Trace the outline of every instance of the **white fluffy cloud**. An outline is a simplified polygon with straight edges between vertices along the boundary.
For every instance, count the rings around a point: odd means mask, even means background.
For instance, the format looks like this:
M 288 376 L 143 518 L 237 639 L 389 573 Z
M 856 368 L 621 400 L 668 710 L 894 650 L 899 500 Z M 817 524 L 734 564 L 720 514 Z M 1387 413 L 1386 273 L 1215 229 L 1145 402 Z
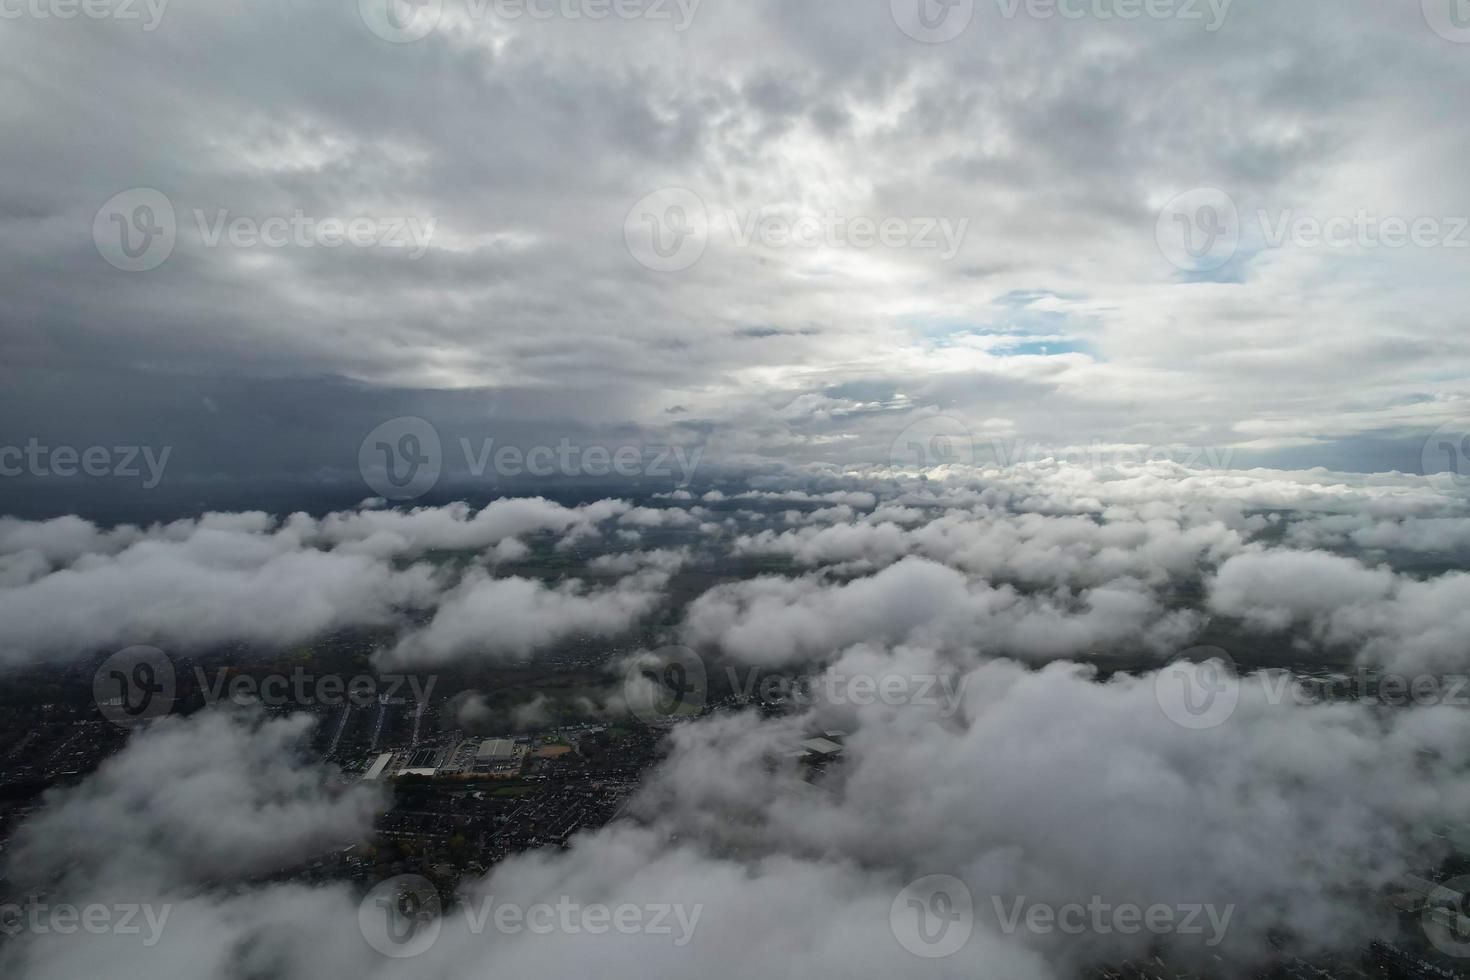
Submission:
M 439 590 L 427 565 L 399 569 L 369 556 L 280 548 L 270 538 L 202 530 L 186 542 L 141 541 L 115 555 L 84 559 L 70 567 L 0 591 L 0 616 L 14 625 L 0 644 L 0 658 L 18 660 L 41 655 L 76 656 L 106 645 L 148 642 L 180 647 L 238 640 L 270 647 L 306 640 L 330 630 L 351 625 L 387 625 L 397 622 L 402 608 L 431 601 Z
M 1470 626 L 1470 574 L 1454 571 L 1426 581 L 1365 565 L 1356 560 L 1326 553 L 1277 550 L 1241 555 L 1227 561 L 1211 583 L 1209 601 L 1212 610 L 1234 616 L 1259 629 L 1279 631 L 1302 625 L 1320 643 L 1348 649 L 1365 661 L 1397 670 L 1465 672 L 1470 666 L 1470 652 L 1463 641 Z
M 829 721 L 822 705 L 808 718 L 763 720 L 751 713 L 703 719 L 674 729 L 672 751 L 633 809 L 642 818 L 578 836 L 571 848 L 513 856 L 482 882 L 466 882 L 430 949 L 407 962 L 384 959 L 358 933 L 358 897 L 345 887 L 228 882 L 229 875 L 283 866 L 361 834 L 377 800 L 357 789 L 336 796 L 289 751 L 302 725 L 208 714 L 159 726 L 71 794 L 55 799 L 24 832 L 23 867 L 72 867 L 51 896 L 59 901 L 167 901 L 172 914 L 156 946 L 125 936 L 26 934 L 0 952 L 0 964 L 26 979 L 67 977 L 104 962 L 114 977 L 185 975 L 213 980 L 263 970 L 281 978 L 510 975 L 755 978 L 796 966 L 815 976 L 957 978 L 995 969 L 1026 980 L 1062 980 L 1086 964 L 1144 955 L 1156 938 L 1145 930 L 1042 934 L 1003 927 L 1012 903 L 1212 906 L 1200 933 L 1164 936 L 1171 959 L 1244 968 L 1266 952 L 1266 932 L 1286 927 L 1304 950 L 1347 948 L 1393 927 L 1377 897 L 1381 886 L 1443 853 L 1433 827 L 1470 803 L 1470 783 L 1455 760 L 1470 724 L 1462 712 L 1440 707 L 1385 717 L 1364 706 L 1270 704 L 1263 685 L 1245 684 L 1234 716 L 1211 731 L 1181 730 L 1161 709 L 1152 675 L 1098 681 L 1089 671 L 1064 663 L 1033 671 L 1007 661 L 945 660 L 919 648 L 874 649 L 866 667 L 899 675 L 939 668 L 955 672 L 963 694 L 959 712 L 949 716 L 915 704 L 875 705 L 846 714 L 846 761 L 813 786 L 780 759 L 802 729 Z M 490 895 L 499 903 L 678 903 L 693 923 L 682 945 L 667 935 L 472 933 L 467 916 Z M 975 899 L 974 935 L 950 960 L 922 960 L 906 952 L 893 931 L 891 909 L 907 881 L 937 871 L 961 878 Z
M 520 578 L 493 580 L 477 569 L 463 576 L 415 560 L 430 551 L 466 552 L 493 566 L 523 558 L 529 551 L 523 539 L 535 533 L 595 535 L 599 524 L 634 515 L 644 526 L 695 521 L 685 511 L 638 508 L 616 499 L 569 507 L 539 498 L 501 498 L 478 510 L 461 503 L 396 512 L 369 506 L 316 518 L 300 513 L 278 520 L 261 512 L 219 513 L 142 528 L 131 526 L 103 529 L 74 517 L 37 522 L 0 519 L 0 615 L 15 624 L 0 644 L 0 661 L 85 655 L 103 646 L 147 642 L 178 649 L 236 641 L 270 648 L 302 641 L 345 626 L 389 626 L 407 630 L 407 611 L 443 606 L 414 650 L 433 650 L 439 660 L 471 642 L 470 632 L 486 633 L 485 649 L 522 658 L 543 643 L 576 632 L 619 633 L 656 603 L 662 582 L 688 555 L 671 549 L 594 566 L 611 575 L 643 569 L 649 573 L 597 596 L 568 585 L 554 590 Z M 491 631 L 472 611 L 493 608 L 498 627 Z
M 184 719 L 167 719 L 139 734 L 76 788 L 53 792 L 41 814 L 22 827 L 8 856 L 12 879 L 37 884 L 57 874 L 89 881 L 99 876 L 140 889 L 168 889 L 279 869 L 326 850 L 356 844 L 370 830 L 373 817 L 387 802 L 379 789 L 365 783 L 334 789 L 326 785 L 327 770 L 304 761 L 300 744 L 314 722 L 308 714 L 269 719 L 254 713 L 212 710 Z
M 520 578 L 493 578 L 473 571 L 444 595 L 431 621 L 423 629 L 410 630 L 384 658 L 389 664 L 435 664 L 466 655 L 526 659 L 536 650 L 565 638 L 585 635 L 617 636 L 653 610 L 662 598 L 667 573 L 651 571 L 624 578 L 609 588 L 589 588 L 577 580 L 552 588 L 535 580 Z
M 752 663 L 782 664 L 800 660 L 823 660 L 842 647 L 861 642 L 925 642 L 953 649 L 977 649 L 1042 658 L 1072 656 L 1133 640 L 1159 652 L 1187 639 L 1194 625 L 1189 614 L 1168 614 L 1139 583 L 1126 579 L 1072 594 L 1066 590 L 1029 595 L 1008 586 L 996 586 L 925 558 L 908 558 L 871 576 L 835 584 L 812 574 L 798 579 L 762 578 L 712 588 L 690 605 L 683 631 L 689 643 L 714 645 L 733 656 Z

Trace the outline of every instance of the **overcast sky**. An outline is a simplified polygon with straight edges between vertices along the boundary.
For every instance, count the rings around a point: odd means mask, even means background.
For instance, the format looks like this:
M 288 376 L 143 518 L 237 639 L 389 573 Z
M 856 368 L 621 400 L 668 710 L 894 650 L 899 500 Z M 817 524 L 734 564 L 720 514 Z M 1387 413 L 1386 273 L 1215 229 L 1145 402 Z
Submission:
M 357 451 L 372 428 L 402 415 L 427 418 L 455 457 L 459 437 L 518 444 L 701 445 L 710 464 L 889 463 L 908 425 L 940 413 L 985 457 L 1001 446 L 1227 447 L 1241 464 L 1417 472 L 1427 436 L 1465 420 L 1470 131 L 1454 101 L 1470 81 L 1470 33 L 1455 28 L 1449 2 L 1154 3 L 1132 20 L 1128 1 L 1015 5 L 1010 0 L 813 2 L 689 0 L 601 7 L 593 0 L 517 5 L 476 0 L 233 3 L 155 0 L 62 20 L 50 0 L 3 0 L 0 4 L 0 276 L 0 444 L 173 447 L 163 488 L 188 501 L 232 480 L 362 486 Z M 9 512 L 43 511 L 30 465 L 3 487 Z M 131 492 L 129 480 L 58 488 L 56 511 L 85 509 L 77 494 Z
M 296 753 L 312 719 L 222 706 L 157 720 L 93 773 L 49 794 L 9 841 L 0 879 L 66 902 L 165 909 L 174 918 L 160 941 L 34 929 L 0 945 L 0 975 L 218 978 L 931 976 L 1055 980 L 1152 952 L 1249 976 L 1287 934 L 1307 956 L 1397 934 L 1382 898 L 1401 875 L 1441 866 L 1450 816 L 1470 808 L 1464 692 L 1470 619 L 1470 334 L 1469 6 L 1458 0 L 0 0 L 0 623 L 0 670 L 150 667 L 172 696 L 174 670 L 221 649 L 276 659 L 344 631 L 371 631 L 380 675 L 528 664 L 573 640 L 609 651 L 605 672 L 518 704 L 468 689 L 431 716 L 447 726 L 512 710 L 518 730 L 558 717 L 639 719 L 650 666 L 677 664 L 731 679 L 776 670 L 817 681 L 934 682 L 943 697 L 793 699 L 788 717 L 722 710 L 677 725 L 619 821 L 464 877 L 454 901 L 676 903 L 705 917 L 686 947 L 654 934 L 483 934 L 447 914 L 417 959 L 388 957 L 367 923 L 379 892 L 276 874 L 369 835 L 389 796 Z M 1090 900 L 1237 912 L 1227 936 L 1101 929 L 1077 939 L 996 921 L 1003 899 L 1052 906 Z M 1287 696 L 1276 666 L 1434 681 L 1410 708 Z M 929 950 L 923 901 L 936 874 L 975 904 L 954 950 Z M 809 733 L 838 731 L 845 762 L 806 782 L 790 752 Z

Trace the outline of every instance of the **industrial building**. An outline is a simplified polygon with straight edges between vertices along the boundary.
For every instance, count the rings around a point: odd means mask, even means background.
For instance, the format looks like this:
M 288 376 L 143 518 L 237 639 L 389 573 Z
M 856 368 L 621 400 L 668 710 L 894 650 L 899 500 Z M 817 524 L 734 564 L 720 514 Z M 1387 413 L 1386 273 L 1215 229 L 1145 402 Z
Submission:
M 475 755 L 474 771 L 479 774 L 485 774 L 503 778 L 518 775 L 523 767 L 527 747 L 508 738 L 495 738 L 482 741 Z
M 369 781 L 376 780 L 383 777 L 384 773 L 393 757 L 393 753 L 389 752 L 383 752 L 374 761 L 363 777 L 364 781 Z

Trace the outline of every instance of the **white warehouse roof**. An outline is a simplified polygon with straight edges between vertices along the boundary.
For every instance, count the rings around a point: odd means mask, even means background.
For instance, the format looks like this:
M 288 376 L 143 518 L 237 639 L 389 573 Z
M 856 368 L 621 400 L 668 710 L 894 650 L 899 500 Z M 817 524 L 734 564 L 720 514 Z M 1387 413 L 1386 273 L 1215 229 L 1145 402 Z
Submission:
M 380 778 L 392 757 L 392 753 L 382 753 L 377 757 L 368 771 L 364 776 L 364 780 L 375 780 Z
M 508 759 L 516 755 L 516 746 L 513 740 L 505 738 L 487 739 L 481 743 L 476 755 L 477 759 Z

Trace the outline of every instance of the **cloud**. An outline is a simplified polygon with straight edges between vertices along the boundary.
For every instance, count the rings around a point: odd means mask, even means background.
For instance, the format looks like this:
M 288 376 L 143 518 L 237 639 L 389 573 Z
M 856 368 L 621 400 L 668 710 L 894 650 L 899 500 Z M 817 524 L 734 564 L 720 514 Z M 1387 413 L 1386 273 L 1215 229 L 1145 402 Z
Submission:
M 469 608 L 512 596 L 540 597 L 538 613 L 528 606 L 516 609 L 517 635 L 488 647 L 523 657 L 547 640 L 579 630 L 618 631 L 655 603 L 662 580 L 688 558 L 678 549 L 654 550 L 639 558 L 613 557 L 594 567 L 614 575 L 643 568 L 647 574 L 595 601 L 571 585 L 552 590 L 522 579 L 491 580 L 482 570 L 457 577 L 452 570 L 406 561 L 436 550 L 475 553 L 489 566 L 519 560 L 530 552 L 522 538 L 542 532 L 595 534 L 598 524 L 641 511 L 656 516 L 666 513 L 608 499 L 570 508 L 539 498 L 501 498 L 478 510 L 462 503 L 400 511 L 374 508 L 329 513 L 318 520 L 300 512 L 280 520 L 262 512 L 218 513 L 141 528 L 127 524 L 106 530 L 74 517 L 35 522 L 0 519 L 0 612 L 18 621 L 0 648 L 0 658 L 21 661 L 43 657 L 80 656 L 110 644 L 155 643 L 186 651 L 232 641 L 273 648 L 301 642 L 343 627 L 383 626 L 406 629 L 410 610 L 441 607 L 421 645 L 443 658 L 450 631 L 483 627 L 470 619 Z M 576 616 L 572 627 L 536 622 L 542 616 Z M 671 511 L 676 522 L 693 522 L 683 511 Z
M 752 713 L 719 715 L 675 727 L 670 754 L 633 807 L 640 822 L 620 822 L 575 837 L 570 849 L 512 855 L 484 880 L 464 882 L 429 949 L 407 963 L 384 959 L 358 933 L 358 896 L 345 886 L 201 880 L 289 862 L 359 832 L 374 803 L 358 789 L 336 798 L 288 750 L 303 729 L 299 721 L 252 722 L 216 713 L 158 726 L 71 794 L 52 800 L 23 834 L 29 866 L 40 869 L 86 855 L 52 898 L 81 902 L 146 897 L 172 904 L 162 941 L 150 947 L 124 936 L 26 934 L 0 954 L 6 967 L 27 978 L 69 976 L 105 961 L 114 975 L 227 977 L 262 968 L 282 978 L 464 974 L 654 976 L 758 977 L 792 965 L 823 975 L 956 977 L 999 966 L 1014 977 L 1060 980 L 1087 964 L 1141 956 L 1161 941 L 1171 959 L 1245 971 L 1269 951 L 1267 934 L 1285 927 L 1304 951 L 1350 947 L 1393 927 L 1376 898 L 1379 888 L 1441 852 L 1435 820 L 1470 803 L 1470 788 L 1453 751 L 1470 732 L 1464 713 L 1441 707 L 1386 716 L 1359 705 L 1271 704 L 1263 684 L 1243 684 L 1235 714 L 1213 730 L 1182 730 L 1162 711 L 1153 675 L 1100 680 L 1071 663 L 1030 670 L 1012 662 L 946 659 L 912 646 L 864 654 L 866 668 L 901 676 L 939 668 L 963 675 L 961 711 L 950 715 L 916 703 L 862 706 L 846 713 L 845 762 L 811 785 L 786 761 L 790 739 L 829 718 L 820 704 L 806 717 L 763 719 Z M 692 925 L 682 946 L 667 934 L 475 932 L 472 915 L 503 904 L 678 904 Z M 1211 906 L 1221 928 L 1162 936 L 1113 929 L 1077 935 L 1006 928 L 1004 911 L 1016 902 Z M 938 870 L 963 880 L 974 898 L 973 936 L 947 960 L 917 959 L 902 946 L 893 910 L 909 880 Z M 157 780 L 183 767 L 179 790 L 160 794 Z
M 993 662 L 965 669 L 963 710 L 954 718 L 913 703 L 849 711 L 844 764 L 816 793 L 801 792 L 795 775 L 775 776 L 765 759 L 792 724 L 731 717 L 675 730 L 677 749 L 651 790 L 648 805 L 693 838 L 715 840 L 722 849 L 909 871 L 948 870 L 965 880 L 980 901 L 1022 895 L 1055 905 L 1099 894 L 1110 901 L 1235 904 L 1235 916 L 1224 952 L 1232 964 L 1266 951 L 1266 931 L 1284 926 L 1309 946 L 1355 942 L 1366 930 L 1387 929 L 1373 892 L 1407 868 L 1432 860 L 1438 846 L 1424 827 L 1442 808 L 1459 806 L 1470 787 L 1445 751 L 1466 733 L 1463 714 L 1447 707 L 1380 718 L 1364 705 L 1271 705 L 1263 684 L 1244 684 L 1235 714 L 1215 730 L 1187 731 L 1176 727 L 1160 708 L 1153 675 L 1098 681 L 1089 671 L 1064 663 L 1031 672 L 1013 663 Z M 1082 963 L 1139 954 L 1150 939 L 1090 935 L 1012 937 L 1056 962 Z M 898 650 L 881 670 L 909 678 L 934 669 L 928 653 Z M 1416 771 L 1419 758 L 1432 759 L 1428 773 Z
M 833 585 L 814 575 L 791 580 L 767 577 L 711 588 L 691 604 L 682 630 L 688 643 L 713 645 L 749 663 L 777 664 L 823 659 L 838 649 L 858 642 L 925 642 L 956 649 L 979 649 L 1045 658 L 1077 655 L 1132 639 L 1162 650 L 1187 637 L 1193 628 L 1188 616 L 1168 615 L 1140 585 L 1125 578 L 1091 590 L 1023 595 L 1010 586 L 996 586 L 935 562 L 911 556 L 871 576 Z
M 389 665 L 438 664 L 463 656 L 527 660 L 536 650 L 570 637 L 615 636 L 626 631 L 661 602 L 667 573 L 648 572 L 622 579 L 610 588 L 592 590 L 576 579 L 551 588 L 535 580 L 520 578 L 493 578 L 473 570 L 445 595 L 431 620 L 424 628 L 408 631 L 382 659 Z
M 42 656 L 75 656 L 110 644 L 157 643 L 172 647 L 196 648 L 232 640 L 272 647 L 303 641 L 342 626 L 395 624 L 403 608 L 432 601 L 438 590 L 432 568 L 420 565 L 399 569 L 366 556 L 300 549 L 265 536 L 202 529 L 183 543 L 145 539 L 118 553 L 79 561 L 74 565 L 0 592 L 0 614 L 17 625 L 5 638 L 0 657 L 13 661 Z
M 1470 620 L 1470 575 L 1455 570 L 1425 581 L 1381 567 L 1373 569 L 1353 559 L 1321 552 L 1271 551 L 1237 556 L 1226 562 L 1210 584 L 1209 603 L 1212 610 L 1237 617 L 1260 631 L 1282 631 L 1294 626 L 1305 627 L 1317 643 L 1351 650 L 1360 661 L 1398 671 L 1463 673 L 1469 666 L 1462 638 Z
M 41 882 L 55 874 L 125 878 L 133 888 L 169 888 L 277 870 L 327 849 L 349 846 L 363 839 L 387 801 L 370 783 L 334 789 L 326 784 L 327 770 L 303 760 L 301 742 L 314 723 L 308 714 L 268 719 L 257 713 L 209 710 L 186 719 L 167 719 L 131 739 L 126 747 L 74 789 L 52 791 L 38 817 L 21 826 L 7 860 L 13 880 Z

